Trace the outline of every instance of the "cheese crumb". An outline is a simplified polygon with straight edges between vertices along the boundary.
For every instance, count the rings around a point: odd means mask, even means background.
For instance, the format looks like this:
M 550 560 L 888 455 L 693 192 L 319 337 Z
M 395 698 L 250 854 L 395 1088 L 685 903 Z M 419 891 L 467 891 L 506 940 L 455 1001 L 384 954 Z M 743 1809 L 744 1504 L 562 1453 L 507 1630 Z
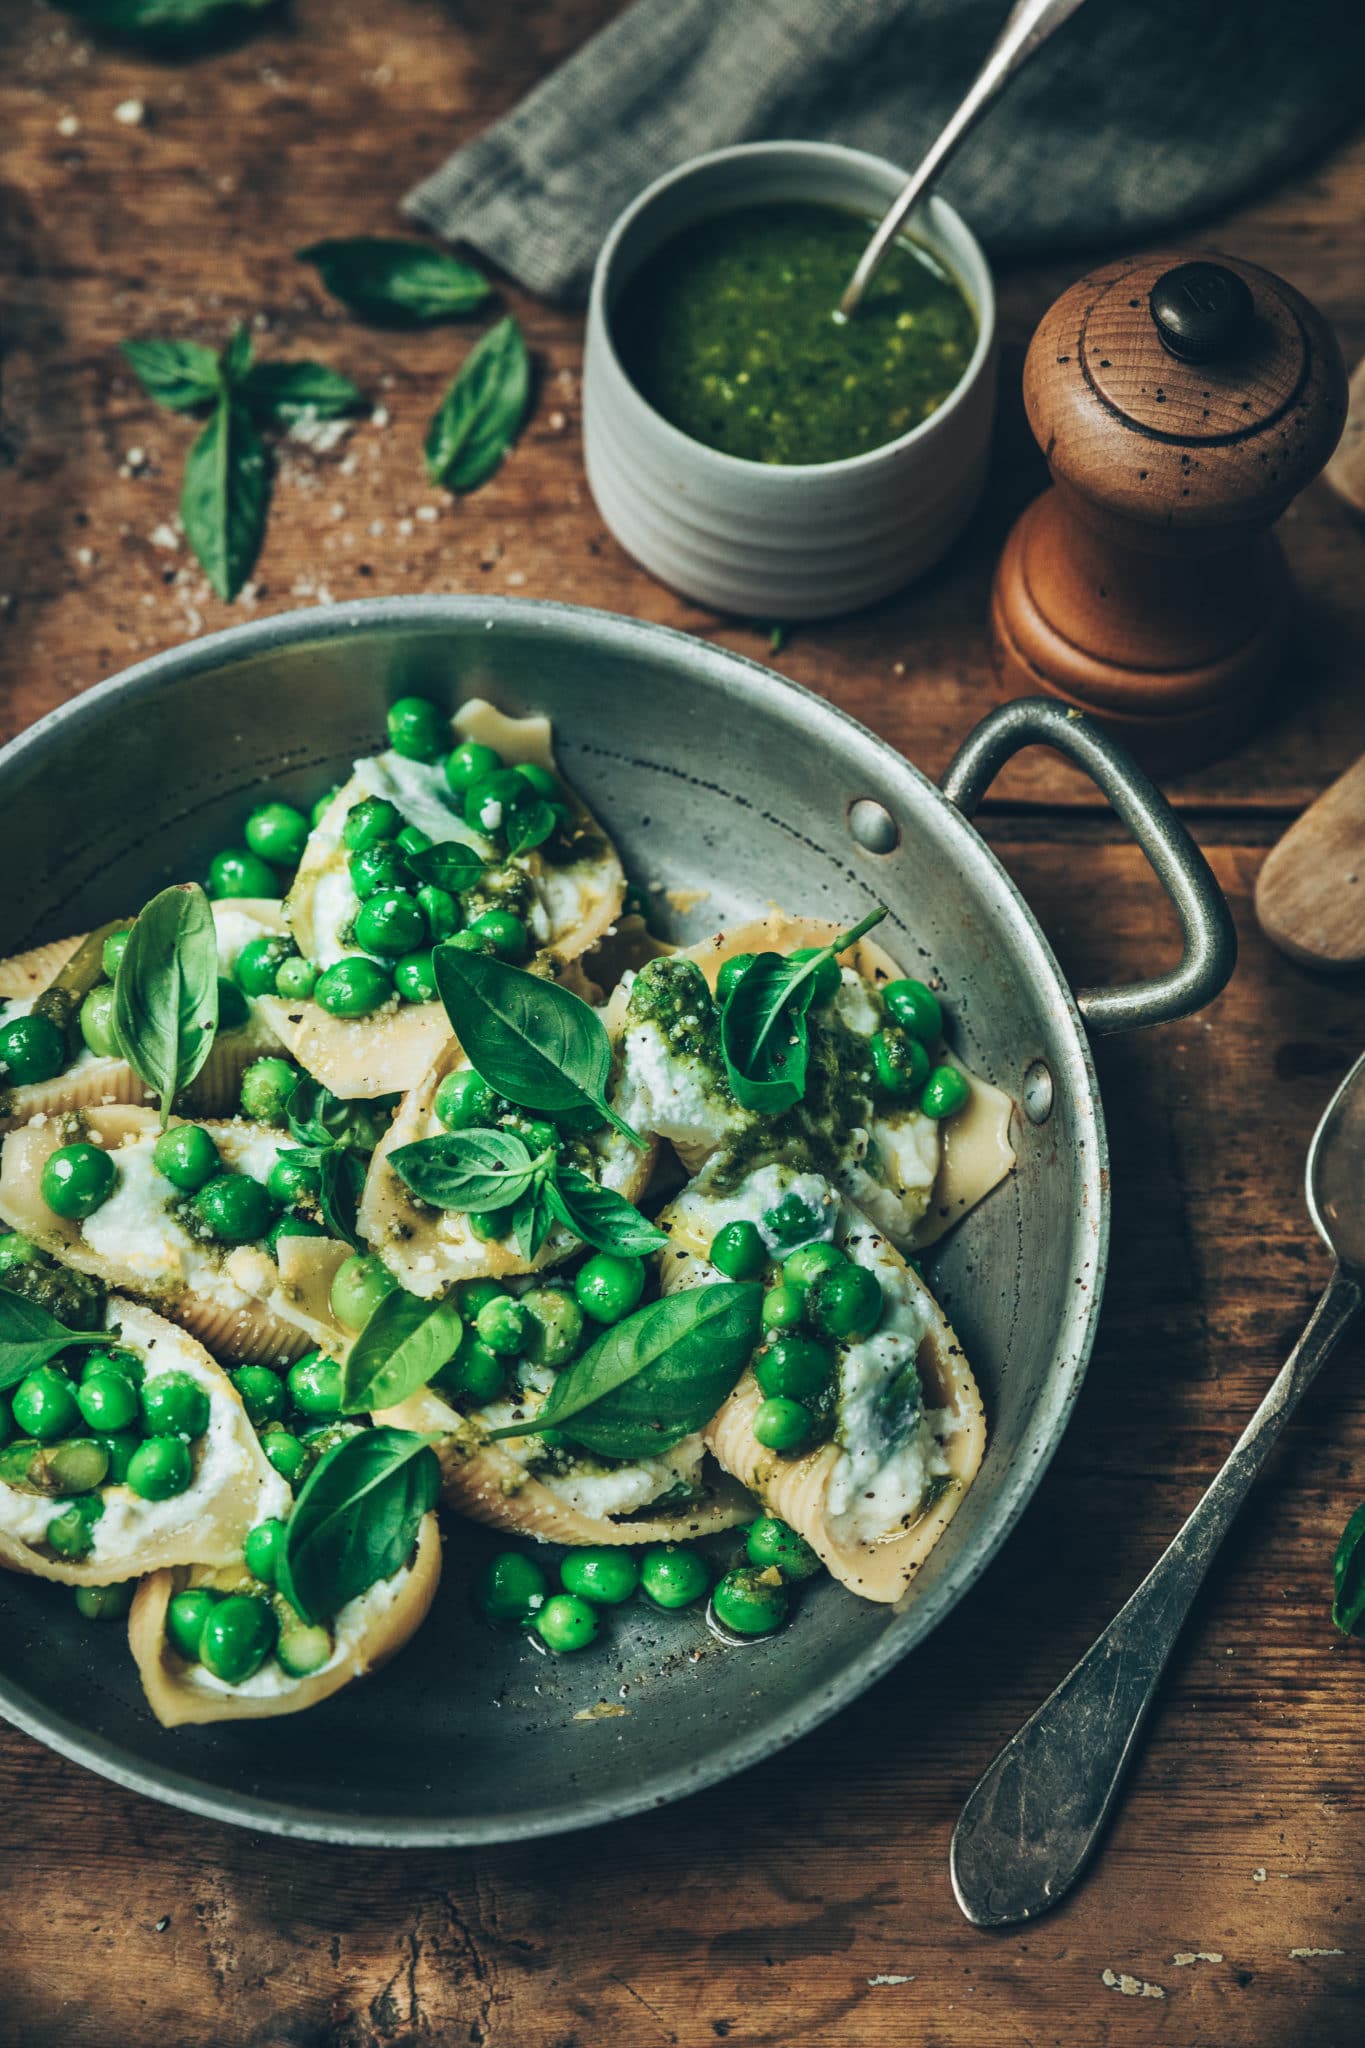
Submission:
M 114 119 L 122 125 L 131 126 L 142 125 L 146 117 L 145 105 L 140 99 L 131 98 L 118 103 L 114 109 Z

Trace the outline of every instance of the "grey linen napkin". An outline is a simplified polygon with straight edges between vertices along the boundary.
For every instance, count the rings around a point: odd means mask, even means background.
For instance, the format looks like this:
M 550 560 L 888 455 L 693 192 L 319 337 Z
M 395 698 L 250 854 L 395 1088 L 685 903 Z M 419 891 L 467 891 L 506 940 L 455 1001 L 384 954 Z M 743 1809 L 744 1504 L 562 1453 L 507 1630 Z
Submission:
M 638 0 L 489 131 L 453 156 L 405 199 L 407 213 L 448 238 L 470 243 L 535 292 L 552 299 L 583 297 L 599 245 L 619 210 L 655 177 L 691 156 L 744 139 L 805 138 L 854 144 L 910 168 L 965 90 L 1007 13 L 1007 0 Z M 945 175 L 941 189 L 996 254 L 1052 253 L 1142 239 L 1223 208 L 1296 163 L 1365 103 L 1365 0 L 1089 0 L 998 101 Z

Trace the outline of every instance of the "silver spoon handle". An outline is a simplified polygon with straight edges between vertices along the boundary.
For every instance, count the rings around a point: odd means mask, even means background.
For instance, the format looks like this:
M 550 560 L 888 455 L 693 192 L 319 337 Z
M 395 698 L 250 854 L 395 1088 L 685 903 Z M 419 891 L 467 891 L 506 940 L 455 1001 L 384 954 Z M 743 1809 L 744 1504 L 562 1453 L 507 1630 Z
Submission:
M 1362 1304 L 1362 1285 L 1337 1267 L 1301 1338 L 1202 1499 L 1136 1592 L 1062 1683 L 996 1757 L 970 1794 L 953 1834 L 949 1863 L 956 1897 L 969 1922 L 982 1927 L 1004 1926 L 1035 1917 L 1058 1903 L 1089 1861 L 1125 1771 L 1164 1666 L 1213 1557 L 1288 1419 Z
M 997 40 L 970 89 L 886 215 L 863 254 L 840 303 L 839 312 L 851 316 L 889 246 L 917 202 L 1011 76 L 1081 4 L 1081 0 L 1017 0 Z

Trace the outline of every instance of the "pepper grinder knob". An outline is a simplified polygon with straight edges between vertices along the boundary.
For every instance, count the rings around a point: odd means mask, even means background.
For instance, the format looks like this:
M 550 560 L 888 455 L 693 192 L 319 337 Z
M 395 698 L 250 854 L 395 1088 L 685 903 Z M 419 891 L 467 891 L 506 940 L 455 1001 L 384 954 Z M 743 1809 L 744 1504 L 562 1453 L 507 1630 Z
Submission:
M 1111 265 L 1071 286 L 1044 316 L 1025 358 L 1024 397 L 1030 427 L 1048 459 L 1054 484 L 1015 524 L 997 570 L 992 601 L 993 658 L 1007 693 L 1048 691 L 1097 716 L 1155 767 L 1189 766 L 1242 738 L 1265 703 L 1284 653 L 1291 619 L 1291 589 L 1282 551 L 1269 526 L 1326 463 L 1345 423 L 1346 376 L 1336 341 L 1323 317 L 1285 281 L 1249 263 L 1164 252 Z

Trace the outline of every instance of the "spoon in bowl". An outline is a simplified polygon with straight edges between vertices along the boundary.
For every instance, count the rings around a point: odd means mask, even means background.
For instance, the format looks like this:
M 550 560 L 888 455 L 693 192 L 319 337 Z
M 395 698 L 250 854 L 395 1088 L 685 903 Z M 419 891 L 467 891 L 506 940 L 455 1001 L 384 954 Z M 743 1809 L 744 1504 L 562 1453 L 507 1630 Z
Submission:
M 848 284 L 835 317 L 844 320 L 852 315 L 901 226 L 1010 77 L 1021 68 L 1079 6 L 1082 0 L 1017 0 L 973 84 L 876 229 Z
M 1314 1133 L 1306 1163 L 1308 1214 L 1336 1260 L 1330 1280 L 1297 1344 L 1206 1493 L 1136 1592 L 1059 1687 L 995 1758 L 970 1795 L 954 1830 L 949 1861 L 955 1896 L 968 1921 L 981 1927 L 1001 1927 L 1034 1918 L 1057 1904 L 1085 1869 L 1113 1805 L 1165 1664 L 1221 1542 L 1293 1411 L 1365 1301 L 1365 1062 L 1362 1055 L 1338 1089 Z

